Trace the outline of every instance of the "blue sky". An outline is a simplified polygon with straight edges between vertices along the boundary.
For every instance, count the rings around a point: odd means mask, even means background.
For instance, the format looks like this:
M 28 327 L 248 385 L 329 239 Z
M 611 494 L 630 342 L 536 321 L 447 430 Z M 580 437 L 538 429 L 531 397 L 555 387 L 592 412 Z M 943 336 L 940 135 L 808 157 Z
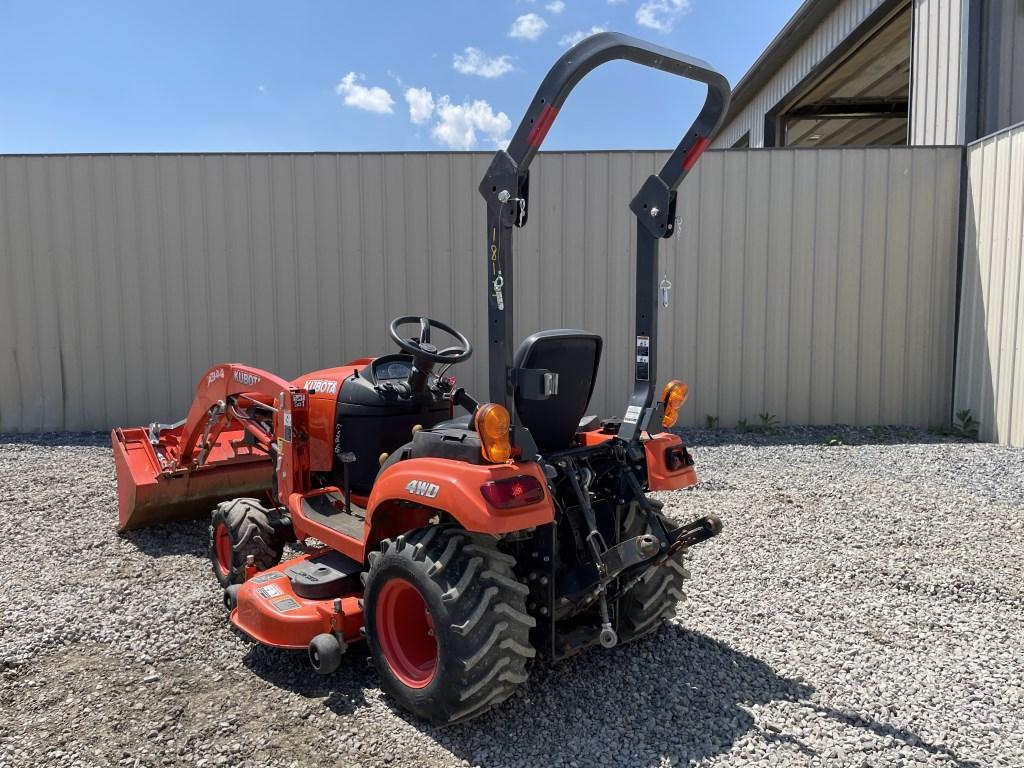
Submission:
M 199 151 L 323 151 L 492 149 L 512 132 L 545 72 L 576 36 L 600 27 L 632 34 L 710 61 L 735 84 L 799 5 L 801 0 L 548 0 L 376 2 L 242 2 L 238 0 L 97 3 L 0 0 L 0 153 Z M 618 62 L 603 66 L 577 86 L 547 138 L 545 149 L 657 148 L 674 146 L 702 103 L 701 88 L 661 73 Z

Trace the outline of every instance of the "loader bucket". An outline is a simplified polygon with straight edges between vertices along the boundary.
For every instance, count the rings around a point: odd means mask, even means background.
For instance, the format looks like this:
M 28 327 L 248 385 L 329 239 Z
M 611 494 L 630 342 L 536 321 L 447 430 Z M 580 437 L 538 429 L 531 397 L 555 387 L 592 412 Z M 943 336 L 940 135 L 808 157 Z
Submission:
M 162 470 L 157 451 L 175 445 L 180 435 L 180 428 L 162 432 L 157 447 L 152 444 L 148 428 L 113 429 L 111 433 L 118 493 L 118 530 L 122 532 L 166 522 L 207 517 L 218 502 L 241 496 L 261 496 L 271 488 L 272 464 L 267 454 L 237 447 L 243 436 L 242 430 L 226 430 L 221 433 L 206 463 L 200 468 L 169 473 Z

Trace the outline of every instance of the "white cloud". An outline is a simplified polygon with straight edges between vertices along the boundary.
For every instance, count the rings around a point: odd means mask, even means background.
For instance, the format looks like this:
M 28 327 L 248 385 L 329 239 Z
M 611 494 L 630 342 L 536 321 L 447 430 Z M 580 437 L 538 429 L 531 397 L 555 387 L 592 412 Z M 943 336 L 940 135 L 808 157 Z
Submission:
M 572 46 L 577 44 L 587 37 L 596 34 L 607 31 L 607 27 L 594 25 L 588 30 L 579 30 L 571 34 L 564 35 L 559 41 L 559 45 L 564 46 Z
M 564 11 L 566 6 L 564 0 L 554 0 L 545 6 L 546 10 L 547 10 L 553 14 L 560 14 Z
M 435 115 L 438 119 L 432 129 L 432 135 L 439 142 L 452 149 L 465 150 L 473 148 L 477 144 L 478 132 L 499 147 L 505 146 L 508 141 L 507 135 L 512 126 L 511 119 L 503 112 L 495 113 L 487 101 L 477 100 L 471 103 L 453 104 L 446 95 L 437 99 Z
M 342 97 L 345 105 L 376 113 L 385 114 L 392 114 L 393 99 L 388 91 L 378 86 L 367 87 L 355 82 L 366 78 L 362 75 L 358 75 L 354 72 L 348 72 L 336 86 L 336 93 Z
M 433 113 L 435 105 L 432 93 L 427 88 L 408 88 L 405 92 L 404 97 L 408 104 L 410 117 L 411 121 L 418 125 L 427 122 L 431 117 Z
M 626 1 L 624 0 L 607 0 L 608 5 L 617 5 L 622 4 Z
M 676 21 L 690 11 L 690 0 L 645 0 L 637 10 L 635 16 L 636 23 L 642 26 L 666 33 L 671 32 Z
M 430 133 L 436 141 L 450 149 L 465 150 L 474 148 L 481 136 L 500 148 L 505 148 L 509 141 L 508 134 L 512 127 L 511 119 L 503 112 L 495 112 L 488 102 L 481 100 L 456 104 L 446 94 L 436 98 L 428 88 L 408 88 L 403 95 L 409 106 L 410 121 L 419 126 L 433 120 Z
M 476 75 L 486 78 L 497 78 L 513 69 L 510 57 L 506 55 L 491 57 L 479 49 L 472 47 L 467 47 L 462 54 L 453 54 L 453 68 L 461 74 Z
M 544 19 L 535 13 L 528 13 L 518 17 L 513 23 L 509 32 L 509 37 L 518 38 L 534 41 L 546 30 L 548 24 Z

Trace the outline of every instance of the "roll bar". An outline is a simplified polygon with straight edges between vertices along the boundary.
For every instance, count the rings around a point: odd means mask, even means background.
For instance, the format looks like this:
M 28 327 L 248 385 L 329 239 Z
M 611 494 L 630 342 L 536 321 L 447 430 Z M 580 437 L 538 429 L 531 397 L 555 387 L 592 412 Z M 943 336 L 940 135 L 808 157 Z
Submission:
M 657 372 L 657 242 L 674 234 L 676 190 L 716 134 L 728 109 L 730 87 L 725 77 L 703 61 L 627 35 L 609 32 L 590 36 L 565 52 L 546 75 L 506 150 L 497 151 L 479 188 L 487 203 L 489 355 L 489 388 L 491 401 L 511 406 L 514 283 L 511 227 L 526 225 L 529 193 L 529 166 L 544 140 L 561 107 L 576 84 L 591 71 L 607 61 L 626 60 L 708 85 L 703 108 L 659 173 L 648 178 L 629 205 L 638 220 L 637 229 L 635 359 L 633 388 L 619 435 L 625 440 L 637 440 L 650 419 Z
M 625 60 L 706 84 L 708 91 L 704 107 L 658 175 L 670 189 L 675 189 L 685 176 L 688 169 L 683 169 L 683 159 L 700 140 L 706 143 L 716 131 L 728 107 L 730 87 L 726 78 L 705 62 L 648 42 L 622 34 L 607 32 L 588 37 L 568 50 L 553 66 L 545 77 L 509 145 L 507 151 L 522 171 L 528 168 L 564 102 L 575 86 L 588 74 L 600 65 L 613 60 Z

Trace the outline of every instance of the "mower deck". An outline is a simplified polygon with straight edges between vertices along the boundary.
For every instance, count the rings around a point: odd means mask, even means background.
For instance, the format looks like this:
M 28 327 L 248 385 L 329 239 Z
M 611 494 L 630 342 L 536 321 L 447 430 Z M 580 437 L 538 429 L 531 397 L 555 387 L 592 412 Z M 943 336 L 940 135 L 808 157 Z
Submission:
M 330 548 L 322 548 L 281 563 L 245 581 L 235 593 L 235 605 L 230 614 L 230 622 L 246 635 L 263 644 L 284 649 L 304 650 L 317 634 L 340 632 L 348 644 L 362 639 L 363 613 L 360 605 L 362 594 L 358 576 L 359 564 L 352 561 L 355 567 L 346 583 L 341 579 L 339 594 L 321 598 L 305 597 L 299 592 L 310 593 L 308 582 L 299 583 L 294 571 L 306 563 L 314 566 L 332 554 Z

